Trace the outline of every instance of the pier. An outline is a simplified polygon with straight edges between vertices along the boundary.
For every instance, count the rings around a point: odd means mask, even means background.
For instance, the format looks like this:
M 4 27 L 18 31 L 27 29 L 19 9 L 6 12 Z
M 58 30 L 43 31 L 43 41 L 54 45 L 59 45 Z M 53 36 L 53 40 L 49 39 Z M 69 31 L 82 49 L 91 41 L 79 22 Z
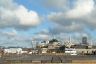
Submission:
M 96 55 L 73 55 L 75 56 L 69 55 L 31 55 L 29 56 L 22 57 L 14 58 L 7 59 L 3 62 L 5 62 L 5 64 L 60 64 L 58 63 L 63 64 L 81 64 L 79 63 L 84 64 L 90 64 L 88 63 L 92 64 L 90 63 L 95 64 L 96 64 Z

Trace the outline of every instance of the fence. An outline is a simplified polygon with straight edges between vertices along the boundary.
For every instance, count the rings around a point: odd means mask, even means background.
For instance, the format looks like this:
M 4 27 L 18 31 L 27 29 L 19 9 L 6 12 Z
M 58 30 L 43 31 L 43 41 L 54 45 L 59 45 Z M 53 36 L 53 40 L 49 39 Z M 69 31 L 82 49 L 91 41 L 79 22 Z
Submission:
M 2 51 L 0 51 L 0 64 L 2 62 L 3 64 L 5 60 L 10 58 L 14 58 L 27 56 L 27 54 L 22 54 L 10 53 L 5 53 Z

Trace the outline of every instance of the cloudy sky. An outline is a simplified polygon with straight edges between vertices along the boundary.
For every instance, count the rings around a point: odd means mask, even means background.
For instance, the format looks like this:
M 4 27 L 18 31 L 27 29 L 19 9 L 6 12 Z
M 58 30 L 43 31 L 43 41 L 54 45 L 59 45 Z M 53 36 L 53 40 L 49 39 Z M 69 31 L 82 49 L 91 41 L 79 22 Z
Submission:
M 88 38 L 88 42 L 92 41 L 95 46 L 96 44 L 96 9 L 96 0 L 0 0 L 0 45 L 3 46 L 18 46 L 27 47 L 31 47 L 31 41 L 33 41 L 35 47 L 35 43 L 38 41 L 40 42 L 44 40 L 50 40 L 54 37 L 52 36 L 55 35 L 55 38 L 63 42 L 68 41 L 69 35 L 71 35 L 72 39 L 72 43 L 78 42 L 82 42 L 82 37 L 85 36 Z

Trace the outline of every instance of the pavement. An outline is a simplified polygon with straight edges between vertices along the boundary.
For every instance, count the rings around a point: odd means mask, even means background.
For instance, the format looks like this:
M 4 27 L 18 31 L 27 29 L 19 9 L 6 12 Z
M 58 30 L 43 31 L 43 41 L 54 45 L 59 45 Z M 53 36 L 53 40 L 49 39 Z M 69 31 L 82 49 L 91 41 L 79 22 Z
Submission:
M 5 64 L 1 62 L 0 62 L 0 64 Z
M 74 56 L 68 55 L 56 55 L 58 56 L 54 55 L 33 55 L 24 57 L 14 58 L 8 59 L 7 58 L 6 63 L 82 63 L 80 62 L 85 63 L 96 63 L 96 55 L 78 55 L 80 56 L 76 55 L 72 55 Z

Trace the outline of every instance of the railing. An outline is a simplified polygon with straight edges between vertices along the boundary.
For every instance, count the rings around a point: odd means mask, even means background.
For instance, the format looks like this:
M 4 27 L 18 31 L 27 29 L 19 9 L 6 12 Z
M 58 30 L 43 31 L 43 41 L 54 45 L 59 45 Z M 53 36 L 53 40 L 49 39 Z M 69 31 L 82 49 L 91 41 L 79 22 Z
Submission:
M 14 58 L 27 56 L 27 54 L 22 54 L 10 53 L 4 53 L 2 50 L 0 53 L 0 64 L 2 62 L 3 64 L 5 60 L 10 58 Z
M 71 55 L 68 53 L 69 54 L 65 53 L 42 53 L 40 54 L 34 54 L 37 55 Z
M 4 58 L 4 52 L 2 51 L 0 51 L 0 62 L 3 62 Z

